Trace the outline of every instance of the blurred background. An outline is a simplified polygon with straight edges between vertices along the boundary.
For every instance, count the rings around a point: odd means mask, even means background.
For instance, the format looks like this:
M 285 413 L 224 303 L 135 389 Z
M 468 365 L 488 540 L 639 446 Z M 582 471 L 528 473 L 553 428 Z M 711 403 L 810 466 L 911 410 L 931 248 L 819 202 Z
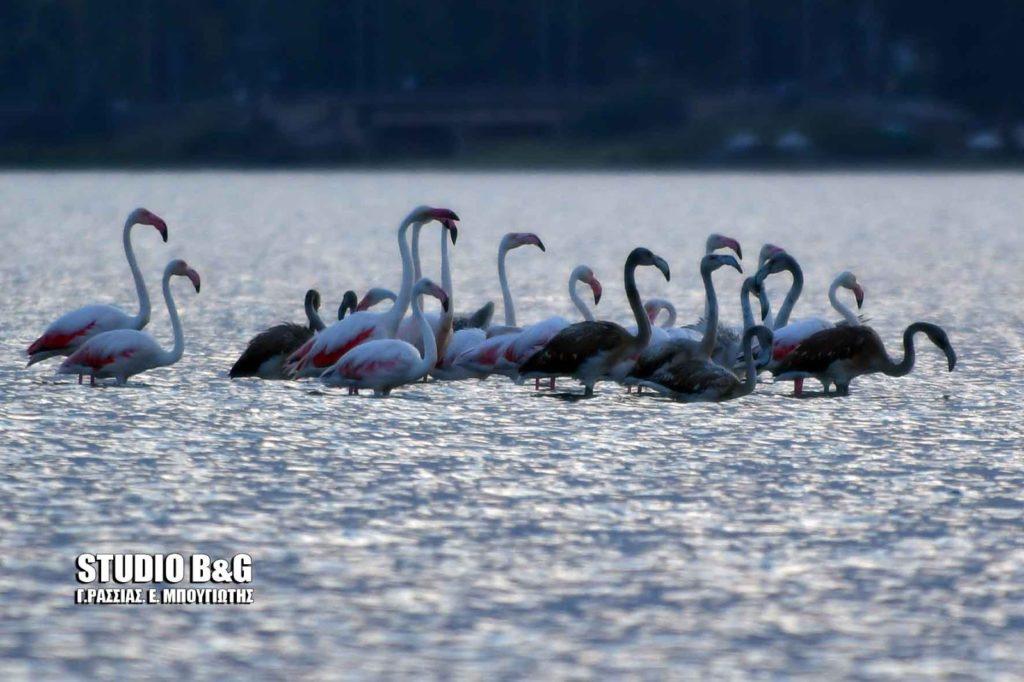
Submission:
M 10 165 L 362 165 L 419 163 L 512 166 L 849 165 L 853 164 L 1016 165 L 1024 159 L 1024 1 L 929 2 L 917 0 L 343 0 L 133 0 L 5 0 L 0 5 L 0 163 Z

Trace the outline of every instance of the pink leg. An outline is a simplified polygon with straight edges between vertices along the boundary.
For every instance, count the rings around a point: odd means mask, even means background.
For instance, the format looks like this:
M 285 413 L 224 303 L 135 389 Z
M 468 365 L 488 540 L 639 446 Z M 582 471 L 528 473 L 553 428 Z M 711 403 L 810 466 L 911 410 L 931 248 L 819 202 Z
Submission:
M 798 397 L 802 397 L 803 379 L 799 378 L 794 380 L 794 396 Z
M 556 385 L 556 379 L 555 377 L 551 377 L 549 381 L 549 386 L 550 390 L 554 390 Z
M 540 388 L 540 381 L 539 377 L 537 378 L 535 378 L 535 391 L 539 390 Z

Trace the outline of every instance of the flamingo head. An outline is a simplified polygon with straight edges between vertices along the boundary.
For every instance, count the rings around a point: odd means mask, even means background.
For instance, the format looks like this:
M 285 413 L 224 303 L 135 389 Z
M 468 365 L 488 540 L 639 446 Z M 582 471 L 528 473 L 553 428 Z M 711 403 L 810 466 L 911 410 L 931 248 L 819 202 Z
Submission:
M 733 250 L 737 255 L 738 258 L 742 260 L 742 250 L 739 242 L 735 239 L 715 233 L 713 233 L 708 238 L 706 242 L 706 252 L 711 253 L 716 250 L 726 248 Z
M 357 309 L 358 301 L 356 293 L 352 290 L 348 290 L 344 293 L 338 312 L 338 318 L 339 320 L 343 319 L 347 313 Z
M 572 272 L 570 276 L 570 287 L 573 287 L 576 281 L 580 281 L 589 285 L 593 292 L 595 305 L 600 303 L 602 292 L 602 286 L 590 267 L 586 265 L 578 265 Z
M 201 282 L 199 273 L 188 265 L 184 260 L 178 259 L 173 261 L 168 265 L 168 269 L 171 275 L 187 277 L 192 283 L 197 293 L 200 293 Z
M 778 254 L 786 252 L 785 250 L 777 246 L 770 243 L 765 243 L 761 248 L 759 253 L 758 262 L 759 266 L 764 265 L 769 259 Z
M 837 278 L 839 285 L 852 291 L 855 297 L 858 309 L 862 308 L 864 297 L 864 291 L 853 273 L 848 271 L 843 271 Z
M 648 249 L 643 247 L 638 247 L 632 251 L 627 259 L 627 269 L 631 264 L 657 267 L 662 273 L 667 281 L 670 281 L 670 271 L 668 263 L 662 258 L 656 255 Z
M 449 307 L 449 297 L 445 290 L 426 277 L 417 282 L 413 290 L 413 296 L 424 294 L 436 297 L 440 301 L 444 311 L 448 311 Z
M 412 211 L 409 217 L 407 218 L 407 222 L 413 224 L 422 224 L 435 220 L 441 223 L 450 232 L 453 245 L 457 239 L 457 231 L 456 222 L 460 217 L 452 210 L 445 208 L 438 208 L 427 206 L 420 206 Z
M 310 307 L 315 310 L 319 310 L 321 303 L 321 297 L 319 292 L 313 288 L 306 291 L 304 302 L 306 307 Z
M 129 217 L 129 224 L 135 225 L 136 224 L 150 225 L 156 228 L 160 234 L 165 243 L 168 239 L 168 229 L 165 221 L 161 218 L 147 209 L 139 207 L 132 212 Z
M 356 307 L 356 311 L 365 311 L 384 300 L 397 301 L 397 295 L 390 290 L 378 287 L 374 287 L 367 291 L 363 298 Z
M 518 233 L 512 232 L 505 235 L 502 240 L 501 245 L 501 249 L 505 251 L 520 247 L 526 245 L 532 245 L 537 246 L 541 251 L 546 251 L 544 244 L 536 234 L 525 232 Z
M 650 299 L 645 301 L 643 306 L 649 321 L 653 324 L 663 308 L 663 302 L 659 299 Z
M 737 260 L 733 256 L 724 254 L 710 254 L 703 257 L 701 264 L 701 272 L 711 272 L 721 267 L 726 266 L 735 268 L 738 272 L 742 273 L 742 268 Z

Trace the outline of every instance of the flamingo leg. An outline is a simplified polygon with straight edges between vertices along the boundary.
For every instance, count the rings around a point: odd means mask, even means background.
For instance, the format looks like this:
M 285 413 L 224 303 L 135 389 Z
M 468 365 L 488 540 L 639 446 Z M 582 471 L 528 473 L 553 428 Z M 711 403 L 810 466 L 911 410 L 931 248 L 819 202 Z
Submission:
M 802 397 L 803 379 L 799 378 L 794 380 L 794 397 Z
M 550 390 L 554 390 L 556 385 L 556 377 L 551 377 L 549 381 L 549 386 Z
M 639 396 L 642 392 L 643 385 L 637 385 L 637 393 Z
M 84 375 L 80 374 L 78 376 L 78 384 L 81 385 L 83 384 L 83 376 Z
M 535 391 L 541 390 L 540 389 L 540 380 L 538 376 L 536 379 L 535 377 Z
M 90 386 L 96 386 L 95 375 L 90 375 Z
M 594 394 L 594 389 L 592 385 L 586 385 L 585 387 L 585 391 L 584 395 L 587 397 L 592 397 Z

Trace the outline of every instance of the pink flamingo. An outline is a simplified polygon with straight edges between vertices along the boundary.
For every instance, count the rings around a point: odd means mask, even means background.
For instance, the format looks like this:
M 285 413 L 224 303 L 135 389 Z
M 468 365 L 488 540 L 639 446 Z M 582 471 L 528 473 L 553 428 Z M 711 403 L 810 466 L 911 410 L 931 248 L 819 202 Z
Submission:
M 124 385 L 128 377 L 154 368 L 172 365 L 181 358 L 184 350 L 184 337 L 179 317 L 170 289 L 170 277 L 175 276 L 187 277 L 193 284 L 197 294 L 200 290 L 200 275 L 184 261 L 179 259 L 170 261 L 165 269 L 162 282 L 163 292 L 173 330 L 174 342 L 171 352 L 163 350 L 153 337 L 145 332 L 133 329 L 117 329 L 92 336 L 68 357 L 63 362 L 57 372 L 63 374 L 90 374 L 92 386 L 97 378 L 115 378 L 118 385 Z

